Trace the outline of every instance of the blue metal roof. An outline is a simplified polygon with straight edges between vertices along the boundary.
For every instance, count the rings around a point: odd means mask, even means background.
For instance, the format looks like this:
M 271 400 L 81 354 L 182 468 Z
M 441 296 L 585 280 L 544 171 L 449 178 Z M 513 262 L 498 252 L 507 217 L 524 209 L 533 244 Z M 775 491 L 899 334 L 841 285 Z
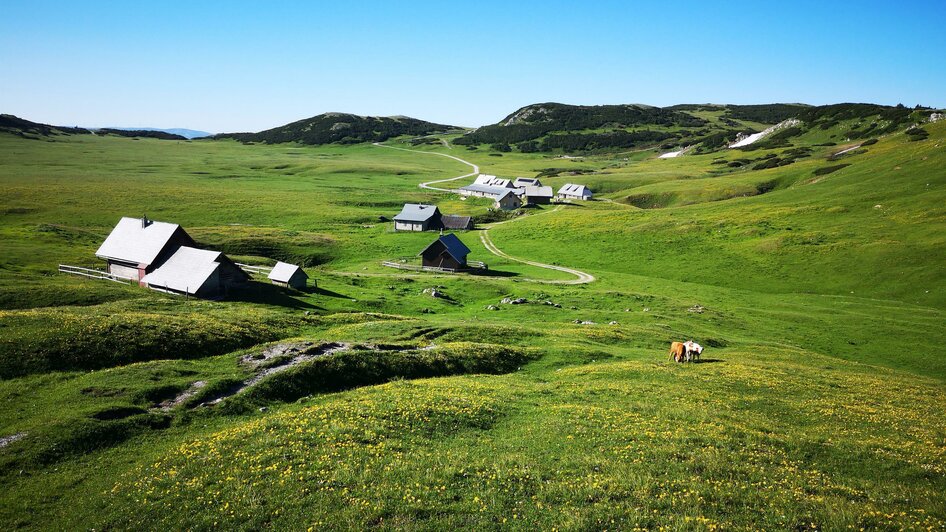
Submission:
M 423 255 L 426 251 L 439 242 L 443 245 L 448 254 L 449 254 L 455 259 L 460 262 L 464 262 L 466 257 L 470 253 L 470 249 L 461 242 L 460 239 L 453 234 L 442 235 L 418 254 Z

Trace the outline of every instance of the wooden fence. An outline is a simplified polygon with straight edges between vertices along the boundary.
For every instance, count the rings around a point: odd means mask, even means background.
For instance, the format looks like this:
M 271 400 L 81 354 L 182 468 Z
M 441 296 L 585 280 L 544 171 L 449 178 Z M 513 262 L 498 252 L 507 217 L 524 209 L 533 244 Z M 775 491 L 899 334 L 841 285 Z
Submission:
M 467 268 L 459 270 L 413 264 L 390 261 L 383 261 L 382 266 L 411 271 L 424 271 L 440 273 L 447 273 L 451 274 L 460 273 L 475 269 L 488 269 L 487 264 L 477 261 L 469 261 L 467 264 Z
M 58 268 L 59 272 L 96 279 L 103 279 L 124 284 L 131 284 L 132 279 L 130 278 L 119 276 L 100 270 L 60 264 Z
M 272 271 L 272 267 L 261 266 L 257 266 L 240 263 L 234 263 L 239 267 L 244 270 L 250 273 L 256 274 L 267 275 Z

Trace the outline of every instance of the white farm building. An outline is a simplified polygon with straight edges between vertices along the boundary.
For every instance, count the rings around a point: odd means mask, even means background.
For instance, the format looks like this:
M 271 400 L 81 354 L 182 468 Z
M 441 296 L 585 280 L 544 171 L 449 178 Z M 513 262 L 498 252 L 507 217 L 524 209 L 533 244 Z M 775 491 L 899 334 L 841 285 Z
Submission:
M 568 183 L 561 187 L 558 192 L 557 195 L 559 199 L 566 199 L 589 200 L 592 198 L 593 194 L 591 190 L 584 185 L 572 184 Z

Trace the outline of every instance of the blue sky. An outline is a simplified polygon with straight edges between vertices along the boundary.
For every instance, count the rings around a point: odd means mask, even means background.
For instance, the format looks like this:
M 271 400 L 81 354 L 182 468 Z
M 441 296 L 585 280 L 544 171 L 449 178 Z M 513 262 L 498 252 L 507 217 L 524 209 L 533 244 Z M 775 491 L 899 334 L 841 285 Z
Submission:
M 495 122 L 523 105 L 551 101 L 578 104 L 644 103 L 663 106 L 679 103 L 751 103 L 796 102 L 819 104 L 853 101 L 946 107 L 946 1 L 757 2 L 558 2 L 427 1 L 273 2 L 72 2 L 3 0 L 0 39 L 0 112 L 56 125 L 184 127 L 209 131 L 257 131 L 332 110 L 369 115 L 401 114 L 443 123 L 472 126 Z

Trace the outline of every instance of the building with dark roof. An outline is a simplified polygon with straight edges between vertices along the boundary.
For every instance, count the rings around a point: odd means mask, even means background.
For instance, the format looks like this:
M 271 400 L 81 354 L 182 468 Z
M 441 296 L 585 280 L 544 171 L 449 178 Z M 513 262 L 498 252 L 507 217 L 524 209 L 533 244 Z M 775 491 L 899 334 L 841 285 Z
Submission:
M 472 230 L 474 226 L 471 216 L 445 215 L 441 215 L 441 228 L 449 230 Z
M 446 234 L 441 236 L 418 254 L 422 257 L 422 265 L 425 267 L 433 267 L 456 271 L 467 267 L 467 257 L 471 250 L 466 246 L 453 234 Z

